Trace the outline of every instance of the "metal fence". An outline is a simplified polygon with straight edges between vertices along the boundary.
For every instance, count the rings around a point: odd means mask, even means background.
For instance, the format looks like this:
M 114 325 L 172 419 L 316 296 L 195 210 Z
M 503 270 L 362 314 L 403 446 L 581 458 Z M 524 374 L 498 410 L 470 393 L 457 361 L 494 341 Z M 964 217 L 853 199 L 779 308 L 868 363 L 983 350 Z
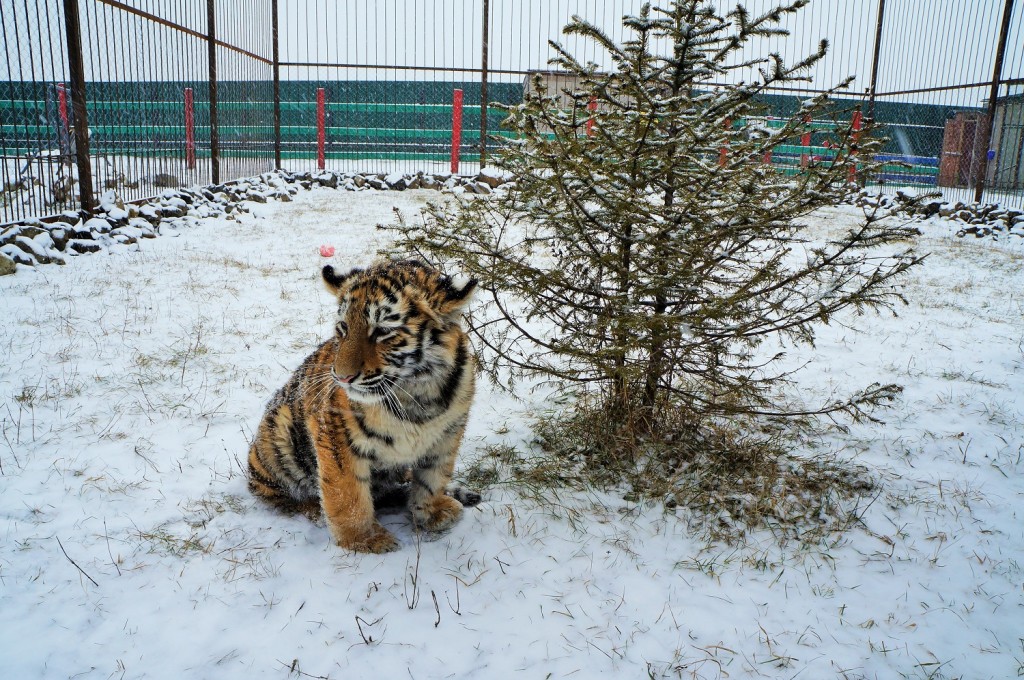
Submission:
M 222 182 L 280 167 L 293 170 L 325 168 L 358 171 L 449 171 L 457 159 L 460 172 L 475 172 L 508 133 L 491 102 L 519 102 L 532 74 L 548 70 L 549 40 L 558 40 L 582 60 L 611 67 L 596 47 L 561 36 L 561 29 L 573 15 L 585 16 L 617 40 L 624 38 L 621 17 L 640 11 L 641 0 L 0 0 L 5 62 L 0 65 L 0 223 L 90 206 L 109 188 L 128 201 L 153 196 L 164 187 Z M 805 86 L 776 89 L 766 100 L 774 117 L 787 118 L 807 96 L 853 74 L 848 99 L 836 103 L 887 124 L 885 186 L 937 188 L 952 199 L 1024 204 L 1024 1 L 1016 0 L 818 0 L 783 23 L 792 35 L 750 43 L 747 58 L 778 51 L 790 62 L 815 50 L 820 38 L 830 39 L 831 49 Z M 823 122 L 805 146 L 783 151 L 772 162 L 785 163 L 809 154 L 828 154 L 829 128 Z M 751 12 L 763 11 L 778 0 L 746 0 Z

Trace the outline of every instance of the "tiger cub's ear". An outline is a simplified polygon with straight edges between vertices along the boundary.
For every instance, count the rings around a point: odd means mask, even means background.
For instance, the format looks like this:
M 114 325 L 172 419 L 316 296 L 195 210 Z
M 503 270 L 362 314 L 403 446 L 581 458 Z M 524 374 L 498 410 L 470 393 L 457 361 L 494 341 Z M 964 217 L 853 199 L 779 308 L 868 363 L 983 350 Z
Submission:
M 468 303 L 478 283 L 476 279 L 460 276 L 453 277 L 443 276 L 441 282 L 442 289 L 444 296 L 439 312 L 453 321 Z
M 337 273 L 332 265 L 325 265 L 322 270 L 322 274 L 323 280 L 327 288 L 332 294 L 337 295 L 338 291 L 343 283 L 348 279 L 362 271 L 361 269 L 354 269 L 346 273 L 341 274 Z

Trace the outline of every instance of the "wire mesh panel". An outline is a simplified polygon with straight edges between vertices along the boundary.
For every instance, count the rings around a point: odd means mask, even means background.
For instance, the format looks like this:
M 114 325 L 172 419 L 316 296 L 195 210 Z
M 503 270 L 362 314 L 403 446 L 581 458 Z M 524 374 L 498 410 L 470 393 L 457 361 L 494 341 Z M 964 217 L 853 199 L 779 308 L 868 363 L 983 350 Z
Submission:
M 621 18 L 641 11 L 640 0 L 105 0 L 4 0 L 0 5 L 5 60 L 0 65 L 0 222 L 76 208 L 79 144 L 87 139 L 95 191 L 115 190 L 125 199 L 145 198 L 171 186 L 229 180 L 274 168 L 278 151 L 284 168 L 381 172 L 416 171 L 472 173 L 512 133 L 502 127 L 503 113 L 490 103 L 517 104 L 538 75 L 554 90 L 575 87 L 552 69 L 550 40 L 559 42 L 580 61 L 606 71 L 614 66 L 596 45 L 561 32 L 574 15 L 587 19 L 618 43 L 628 37 Z M 794 115 L 805 99 L 850 77 L 827 119 L 808 122 L 808 136 L 769 159 L 783 172 L 796 174 L 806 158 L 828 158 L 834 132 L 857 116 L 871 117 L 885 125 L 883 189 L 908 187 L 942 190 L 950 199 L 973 200 L 981 187 L 984 200 L 1024 205 L 1024 3 L 1020 0 L 846 0 L 839 2 L 819 0 L 781 20 L 789 35 L 751 40 L 740 59 L 759 59 L 775 51 L 790 65 L 816 51 L 822 38 L 830 41 L 829 53 L 807 72 L 807 81 L 772 88 L 763 98 L 765 126 Z M 76 119 L 65 5 L 78 5 L 86 124 Z M 743 3 L 754 17 L 779 4 L 776 0 L 748 0 Z M 722 76 L 750 81 L 759 78 L 757 63 Z M 992 87 L 999 44 L 1006 45 L 994 97 Z
M 213 117 L 211 113 L 211 93 L 220 92 L 217 114 L 220 170 L 215 179 L 230 179 L 272 168 L 270 112 L 270 1 L 217 0 L 213 2 L 134 0 L 119 2 L 100 0 L 82 3 L 83 27 L 93 48 L 85 53 L 90 140 L 97 189 L 115 189 L 128 200 L 155 194 L 162 188 L 214 181 Z M 215 45 L 212 70 L 210 44 L 211 17 Z M 258 20 L 238 21 L 239 16 L 254 17 Z
M 994 121 L 988 108 L 1005 4 L 1001 1 L 953 0 L 927 5 L 928 15 L 923 16 L 921 3 L 910 0 L 887 0 L 883 22 L 876 101 L 876 117 L 888 125 L 893 157 L 911 164 L 913 169 L 890 178 L 894 184 L 911 184 L 941 190 L 947 198 L 973 202 L 984 175 L 988 175 L 983 200 L 1021 203 L 1021 197 L 1005 194 L 1024 189 L 1020 176 L 1020 103 L 1024 101 L 1024 36 L 1021 32 L 1024 7 L 1011 14 Z M 991 122 L 996 122 L 991 139 L 988 132 Z
M 209 172 L 186 168 L 184 158 L 186 129 L 185 125 L 184 92 L 187 87 L 197 94 L 205 92 L 205 19 L 192 3 L 155 3 L 136 0 L 114 4 L 88 1 L 81 4 L 84 56 L 90 152 L 93 156 L 93 176 L 97 192 L 113 189 L 128 200 L 157 194 L 161 188 L 208 180 Z
M 76 135 L 87 135 L 94 190 L 98 193 L 114 189 L 122 199 L 131 200 L 152 196 L 164 188 L 213 182 L 213 118 L 219 119 L 219 179 L 227 180 L 274 168 L 271 81 L 272 55 L 271 0 L 81 0 L 78 5 L 87 125 L 75 119 L 65 37 L 64 3 L 59 0 L 1 3 L 4 37 L 6 81 L 0 82 L 0 123 L 3 134 L 3 193 L 0 200 L 2 222 L 78 207 L 76 184 L 79 175 L 73 161 Z M 211 116 L 211 93 L 220 89 L 219 116 Z M 214 63 L 211 71 L 210 17 L 215 28 Z
M 548 40 L 561 40 L 562 28 L 576 14 L 600 24 L 611 36 L 621 37 L 623 15 L 638 12 L 643 3 L 638 0 L 474 0 L 352 0 L 341 4 L 324 0 L 292 0 L 282 5 L 281 32 L 283 141 L 286 167 L 317 167 L 322 152 L 326 166 L 342 169 L 386 172 L 405 169 L 442 171 L 450 168 L 452 139 L 458 134 L 459 172 L 469 173 L 479 169 L 480 154 L 512 134 L 502 127 L 503 113 L 486 103 L 514 104 L 520 101 L 531 74 L 547 72 L 552 53 Z M 587 60 L 599 57 L 592 44 L 573 44 Z M 455 97 L 461 97 L 461 127 L 458 133 L 453 128 Z M 320 117 L 324 120 L 325 149 L 317 149 Z
M 463 100 L 459 171 L 469 171 L 478 160 L 480 137 L 483 3 L 460 0 L 376 1 L 361 0 L 339 3 L 316 0 L 295 0 L 282 5 L 281 28 L 283 157 L 285 167 L 306 168 L 324 163 L 332 168 L 384 172 L 403 170 L 443 171 L 450 168 L 455 94 L 459 89 Z M 488 91 L 489 100 L 515 101 L 522 91 L 514 87 Z M 495 127 L 501 114 L 494 114 Z
M 445 166 L 451 158 L 455 119 L 463 121 L 455 151 L 463 172 L 472 171 L 489 144 L 512 134 L 501 127 L 502 113 L 487 104 L 519 102 L 532 75 L 549 70 L 550 40 L 561 43 L 580 60 L 608 70 L 613 65 L 595 44 L 562 34 L 562 28 L 576 15 L 588 19 L 616 41 L 625 39 L 622 16 L 640 12 L 640 0 L 383 0 L 336 3 L 323 0 L 287 0 L 284 21 L 282 59 L 289 67 L 285 91 L 288 158 L 361 170 L 427 169 Z M 782 19 L 789 36 L 751 41 L 744 58 L 760 58 L 775 51 L 791 64 L 815 52 L 822 38 L 832 43 L 828 55 L 809 71 L 807 84 L 778 89 L 764 98 L 770 117 L 791 118 L 805 98 L 849 78 L 846 94 L 837 97 L 829 120 L 812 121 L 803 147 L 777 153 L 772 162 L 794 173 L 806 157 L 828 156 L 834 129 L 865 113 L 886 124 L 889 139 L 882 158 L 890 162 L 878 180 L 888 186 L 940 187 L 954 192 L 963 184 L 1015 190 L 1020 166 L 1020 107 L 1014 104 L 1021 74 L 1021 6 L 1010 16 L 1007 57 L 1002 68 L 1004 106 L 997 106 L 978 119 L 977 110 L 988 106 L 977 97 L 990 82 L 1006 0 L 964 0 L 926 5 L 900 0 L 850 0 L 843 3 L 818 2 Z M 966 140 L 974 119 L 975 153 L 990 163 L 961 162 L 963 180 L 941 180 L 949 119 Z M 775 7 L 773 0 L 753 0 L 745 4 L 754 16 Z M 452 110 L 458 96 L 463 100 L 462 112 Z M 998 122 L 989 138 L 987 123 Z
M 38 215 L 50 214 L 78 207 L 73 179 L 75 175 L 71 141 L 72 117 L 67 83 L 68 72 L 63 32 L 64 20 L 56 3 L 5 1 L 0 4 L 0 15 L 4 44 L 4 62 L 0 67 L 0 177 L 0 222 Z
M 219 159 L 219 177 L 221 181 L 254 175 L 274 169 L 273 144 L 274 140 L 272 74 L 273 38 L 271 27 L 272 3 L 268 0 L 216 0 L 212 5 L 215 11 L 217 96 Z

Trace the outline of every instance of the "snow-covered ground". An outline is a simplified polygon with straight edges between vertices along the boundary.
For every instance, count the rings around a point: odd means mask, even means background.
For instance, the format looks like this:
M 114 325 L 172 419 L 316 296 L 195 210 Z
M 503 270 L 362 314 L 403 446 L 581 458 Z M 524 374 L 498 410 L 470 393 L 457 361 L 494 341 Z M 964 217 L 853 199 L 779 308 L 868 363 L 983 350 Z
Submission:
M 348 192 L 323 189 L 297 195 L 295 202 L 258 205 L 240 221 L 210 220 L 116 252 L 74 258 L 65 267 L 24 268 L 0 281 L 0 674 L 6 678 L 460 678 L 544 677 L 823 678 L 1011 678 L 1024 668 L 1024 246 L 958 238 L 942 220 L 927 221 L 920 247 L 933 255 L 907 279 L 908 306 L 896 318 L 867 316 L 823 329 L 816 350 L 799 350 L 802 395 L 811 403 L 839 389 L 895 380 L 907 388 L 881 424 L 856 425 L 832 443 L 883 478 L 882 493 L 867 502 L 863 523 L 831 546 L 779 546 L 770 535 L 750 535 L 743 547 L 707 546 L 659 506 L 630 504 L 613 495 L 562 496 L 584 514 L 572 524 L 502 488 L 492 489 L 450 534 L 432 542 L 418 542 L 404 514 L 383 518 L 404 544 L 401 551 L 378 557 L 351 554 L 332 545 L 325 527 L 271 513 L 248 496 L 243 471 L 247 444 L 269 396 L 329 328 L 334 310 L 318 279 L 321 243 L 335 245 L 334 265 L 366 263 L 389 236 L 373 227 L 392 218 L 392 205 L 412 214 L 435 192 Z M 481 385 L 463 451 L 463 466 L 492 444 L 529 441 L 529 413 L 539 396 L 519 402 Z M 854 208 L 835 208 L 820 215 L 822 229 L 841 228 L 857 215 Z

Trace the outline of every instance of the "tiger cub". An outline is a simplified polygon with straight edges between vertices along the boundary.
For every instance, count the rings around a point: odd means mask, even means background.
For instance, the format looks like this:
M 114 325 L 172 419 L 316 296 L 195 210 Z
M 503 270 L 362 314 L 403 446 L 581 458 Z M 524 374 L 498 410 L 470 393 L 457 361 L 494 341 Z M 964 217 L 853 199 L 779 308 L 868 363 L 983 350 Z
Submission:
M 375 519 L 375 503 L 406 483 L 407 504 L 416 527 L 429 531 L 448 530 L 460 517 L 464 505 L 444 491 L 450 480 L 474 392 L 475 364 L 466 335 L 459 322 L 476 284 L 476 280 L 456 281 L 417 261 L 390 261 L 339 275 L 329 264 L 322 271 L 324 283 L 339 302 L 334 335 L 311 354 L 269 402 L 249 452 L 249 487 L 254 495 L 283 510 L 318 517 L 322 511 L 332 537 L 339 546 L 358 552 L 381 553 L 398 549 L 398 540 Z M 479 501 L 479 496 L 471 493 L 466 503 Z

